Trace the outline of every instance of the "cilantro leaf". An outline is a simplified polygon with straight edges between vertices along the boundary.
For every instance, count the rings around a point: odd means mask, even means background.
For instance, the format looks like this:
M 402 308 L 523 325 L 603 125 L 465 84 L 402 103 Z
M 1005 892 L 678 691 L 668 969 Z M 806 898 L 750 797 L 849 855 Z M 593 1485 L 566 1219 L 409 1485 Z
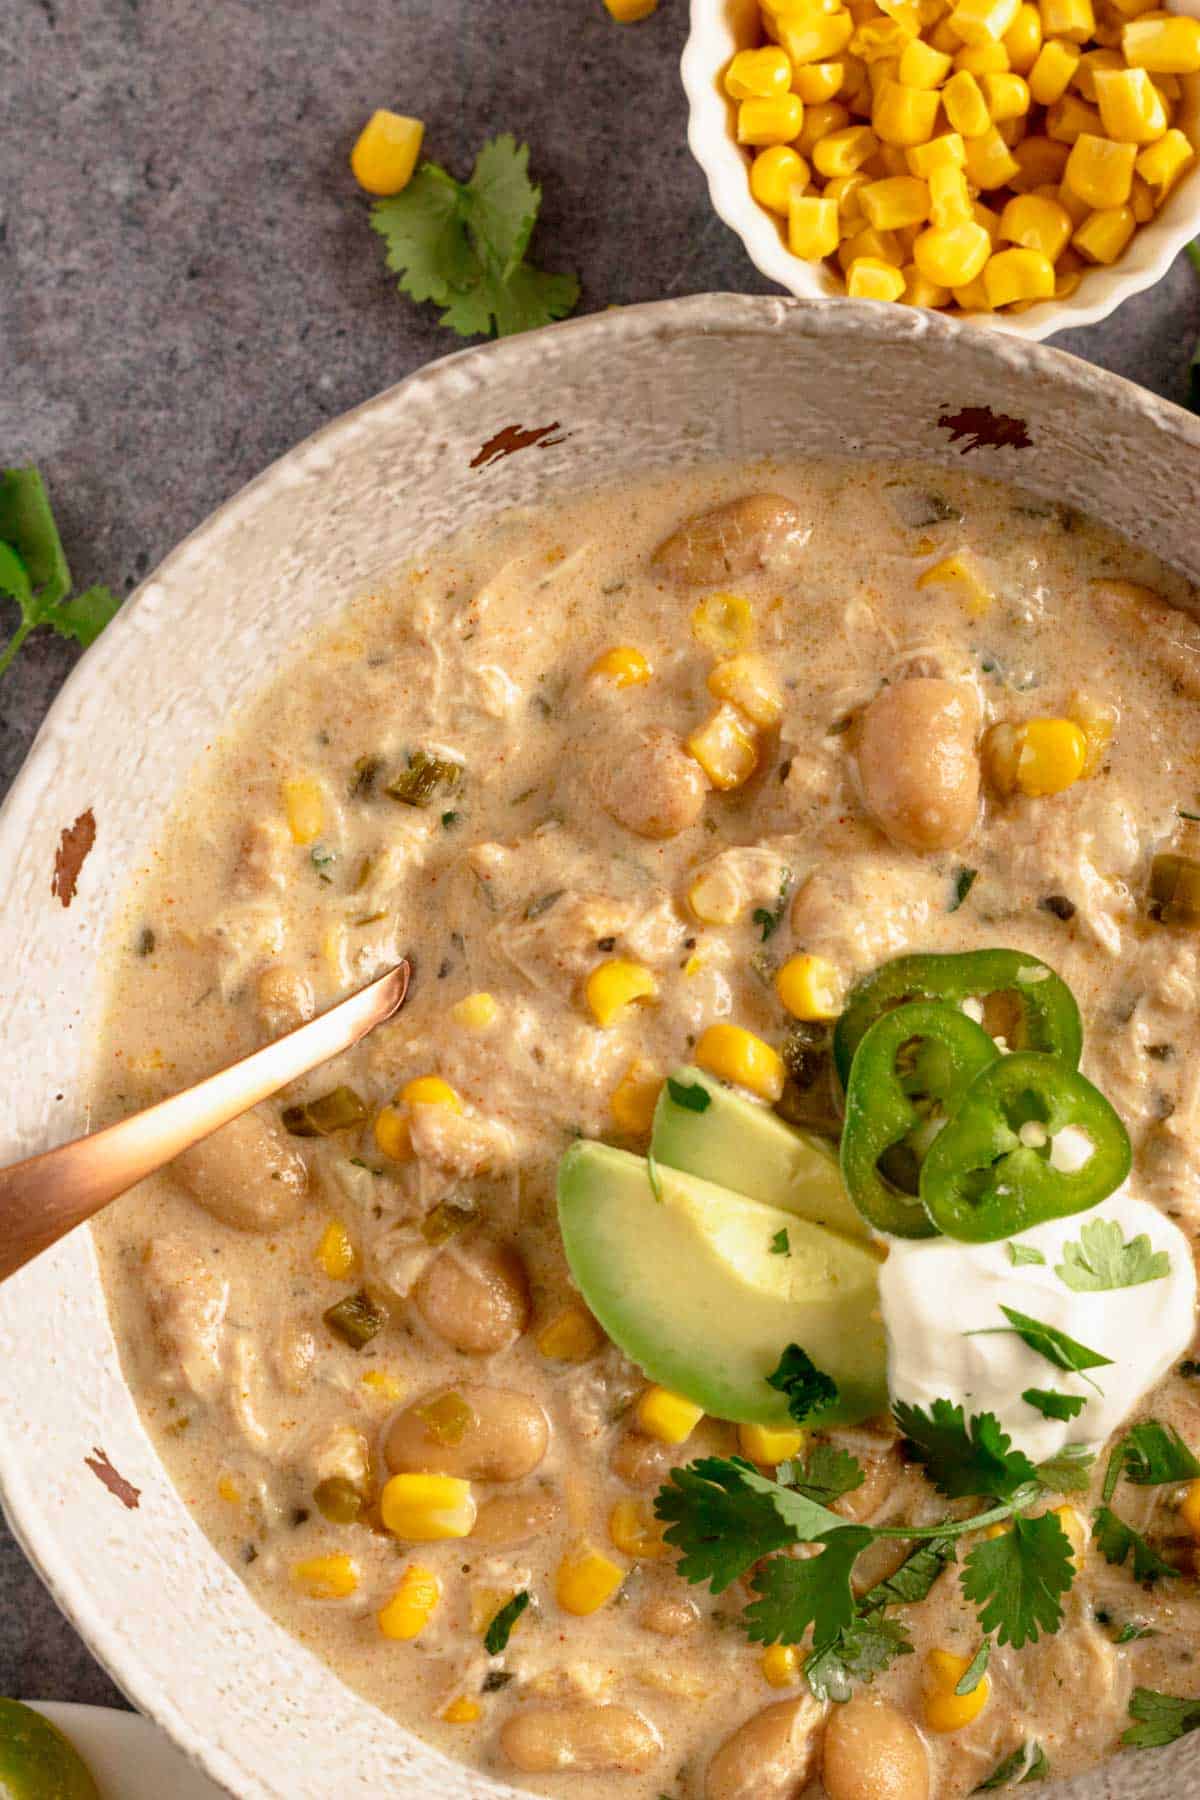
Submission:
M 787 1396 L 789 1416 L 798 1423 L 805 1423 L 812 1415 L 837 1402 L 838 1388 L 833 1379 L 815 1366 L 806 1353 L 798 1345 L 790 1344 L 784 1351 L 776 1370 L 766 1377 L 768 1385 Z
M 765 907 L 757 907 L 752 914 L 752 922 L 760 929 L 760 942 L 765 943 L 772 937 L 781 924 L 785 914 L 794 879 L 791 869 L 785 869 L 781 875 L 776 908 L 772 910 Z
M 1078 1292 L 1099 1292 L 1139 1285 L 1167 1277 L 1170 1271 L 1170 1257 L 1166 1251 L 1153 1251 L 1148 1235 L 1142 1233 L 1125 1243 L 1120 1225 L 1115 1221 L 1098 1218 L 1082 1227 L 1079 1242 L 1067 1242 L 1063 1248 L 1064 1261 L 1055 1267 L 1055 1272 L 1068 1288 Z
M 1014 1266 L 1035 1265 L 1045 1265 L 1047 1259 L 1040 1251 L 1031 1246 L 1010 1241 L 1007 1246 L 1010 1261 Z
M 672 1101 L 684 1110 L 701 1113 L 707 1110 L 711 1104 L 711 1095 L 708 1090 L 698 1083 L 683 1083 L 668 1075 L 666 1084 L 669 1095 Z
M 813 1447 L 803 1462 L 794 1459 L 778 1466 L 775 1477 L 777 1481 L 800 1492 L 810 1499 L 824 1505 L 861 1486 L 865 1478 L 863 1468 L 850 1453 L 839 1447 L 828 1444 L 818 1444 Z
M 1096 1459 L 1094 1453 L 1084 1445 L 1067 1445 L 1055 1455 L 1037 1466 L 1037 1477 L 1043 1486 L 1058 1494 L 1085 1491 L 1089 1485 L 1091 1472 Z
M 497 1611 L 487 1628 L 484 1638 L 484 1649 L 489 1656 L 501 1655 L 507 1647 L 512 1630 L 523 1613 L 531 1603 L 531 1594 L 526 1590 L 521 1590 L 510 1598 L 508 1602 Z
M 962 1405 L 936 1398 L 929 1412 L 899 1401 L 893 1411 L 912 1455 L 923 1464 L 931 1481 L 949 1498 L 992 1496 L 1006 1501 L 1021 1487 L 1037 1478 L 1034 1466 L 1024 1454 L 1011 1448 L 1011 1441 L 993 1414 L 986 1412 L 965 1423 Z
M 1110 1366 L 1113 1360 L 1088 1348 L 1057 1329 L 1012 1308 L 1001 1305 L 1000 1310 L 1010 1322 L 1010 1327 L 985 1328 L 965 1334 L 969 1336 L 1005 1334 L 1009 1329 L 1031 1349 L 1059 1368 L 1072 1372 L 1081 1372 L 1090 1368 Z
M 1045 1779 L 1050 1774 L 1050 1764 L 1041 1744 L 1032 1740 L 1028 1740 L 998 1764 L 989 1777 L 972 1791 L 977 1794 L 1013 1785 L 1020 1785 Z
M 1053 1512 L 1031 1517 L 1018 1515 L 1003 1535 L 980 1542 L 970 1551 L 961 1573 L 962 1592 L 977 1606 L 980 1625 L 986 1633 L 995 1633 L 1000 1646 L 1010 1642 L 1016 1649 L 1037 1641 L 1042 1632 L 1055 1633 L 1062 1620 L 1061 1596 L 1070 1589 L 1075 1573 L 1070 1542 Z
M 1142 1748 L 1162 1746 L 1200 1728 L 1200 1699 L 1170 1696 L 1148 1688 L 1136 1687 L 1130 1700 L 1128 1713 L 1138 1723 L 1126 1730 L 1120 1740 L 1123 1746 Z
M 71 577 L 42 477 L 35 467 L 0 470 L 0 593 L 17 603 L 21 621 L 6 645 L 0 648 L 0 675 L 8 668 L 27 636 L 41 624 L 85 647 L 92 643 L 117 611 L 122 601 L 105 587 L 94 587 L 68 599 Z
M 787 1227 L 781 1229 L 770 1239 L 769 1254 L 791 1256 L 790 1241 Z
M 400 276 L 400 289 L 416 301 L 431 301 L 443 309 L 440 322 L 462 335 L 508 335 L 566 316 L 578 302 L 579 284 L 575 275 L 545 273 L 524 260 L 541 202 L 541 190 L 528 177 L 528 148 L 505 133 L 482 146 L 469 181 L 461 184 L 436 164 L 423 163 L 402 193 L 376 202 L 371 211 L 371 227 L 385 239 L 387 265 Z
M 960 1697 L 964 1697 L 975 1691 L 986 1672 L 990 1657 L 991 1643 L 985 1636 L 977 1651 L 955 1686 L 954 1693 Z
M 953 914 L 960 908 L 968 896 L 978 876 L 978 870 L 962 865 L 954 878 L 952 899 L 946 911 Z
M 849 1699 L 854 1683 L 869 1682 L 900 1656 L 911 1654 L 913 1648 L 907 1629 L 899 1621 L 878 1614 L 856 1617 L 832 1642 L 811 1652 L 804 1662 L 804 1673 L 809 1689 L 818 1700 L 843 1702 Z
M 828 1642 L 855 1622 L 855 1603 L 850 1581 L 854 1562 L 874 1536 L 868 1527 L 848 1526 L 812 1541 L 822 1545 L 820 1555 L 801 1559 L 788 1556 L 772 1556 L 758 1569 L 750 1586 L 759 1597 L 744 1610 L 743 1623 L 750 1640 L 766 1644 L 799 1642 L 811 1624 L 815 1629 L 817 1641 Z
M 1180 1572 L 1156 1553 L 1142 1536 L 1131 1528 L 1105 1505 L 1096 1510 L 1093 1519 L 1093 1536 L 1097 1547 L 1111 1566 L 1123 1565 L 1132 1553 L 1132 1577 L 1139 1583 L 1151 1584 L 1160 1579 L 1177 1578 Z
M 880 1610 L 886 1606 L 915 1604 L 924 1600 L 947 1565 L 956 1560 L 956 1549 L 952 1540 L 935 1538 L 918 1546 L 892 1574 L 870 1589 L 860 1600 L 860 1609 L 866 1612 Z
M 1200 1477 L 1200 1463 L 1173 1427 L 1164 1426 L 1154 1419 L 1135 1425 L 1114 1448 L 1107 1467 L 1102 1496 L 1106 1504 L 1111 1499 L 1122 1476 L 1134 1485 L 1153 1486 Z
M 666 1541 L 683 1552 L 677 1571 L 690 1583 L 708 1582 L 714 1595 L 721 1593 L 762 1557 L 798 1542 L 809 1542 L 838 1530 L 850 1529 L 847 1522 L 815 1501 L 758 1474 L 752 1465 L 740 1459 L 704 1458 L 674 1470 L 655 1498 L 655 1516 L 671 1524 L 664 1534 Z
M 1068 1421 L 1078 1416 L 1087 1404 L 1082 1396 L 1064 1394 L 1056 1390 L 1042 1390 L 1031 1388 L 1023 1391 L 1022 1399 L 1045 1417 L 1053 1420 Z

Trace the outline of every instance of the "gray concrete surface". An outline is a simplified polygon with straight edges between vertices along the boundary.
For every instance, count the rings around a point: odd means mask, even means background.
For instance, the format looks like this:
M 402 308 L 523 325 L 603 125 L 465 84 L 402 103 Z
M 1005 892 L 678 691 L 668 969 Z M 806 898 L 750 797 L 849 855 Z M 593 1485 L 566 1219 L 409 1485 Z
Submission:
M 4 54 L 0 61 L 0 464 L 36 460 L 47 475 L 77 581 L 128 590 L 218 504 L 298 438 L 459 342 L 397 293 L 345 164 L 357 127 L 376 105 L 391 105 L 429 120 L 427 153 L 463 175 L 483 138 L 505 128 L 529 140 L 545 196 L 535 250 L 546 266 L 579 271 L 585 309 L 707 290 L 771 291 L 709 209 L 704 184 L 686 149 L 677 63 L 687 21 L 684 0 L 666 0 L 650 21 L 620 29 L 596 0 L 223 0 L 4 0 Z M 0 1694 L 120 1702 L 0 1525 Z M 1200 320 L 1200 285 L 1182 257 L 1166 280 L 1100 326 L 1059 339 L 1065 347 L 1180 401 Z M 0 687 L 0 794 L 11 781 L 76 651 L 39 632 Z

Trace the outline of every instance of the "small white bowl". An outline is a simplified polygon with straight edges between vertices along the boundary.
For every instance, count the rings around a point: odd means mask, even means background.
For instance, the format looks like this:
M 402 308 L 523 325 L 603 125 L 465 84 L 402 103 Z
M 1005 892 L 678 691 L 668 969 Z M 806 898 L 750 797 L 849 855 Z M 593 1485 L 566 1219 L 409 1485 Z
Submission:
M 734 108 L 722 87 L 723 72 L 735 52 L 760 43 L 758 0 L 690 0 L 690 32 L 681 60 L 681 73 L 689 104 L 689 148 L 707 177 L 711 201 L 719 217 L 740 237 L 753 263 L 762 273 L 798 298 L 846 297 L 844 286 L 824 263 L 800 260 L 788 250 L 782 222 L 756 202 L 749 189 L 747 152 L 735 139 Z M 1036 304 L 1023 313 L 959 314 L 965 323 L 1039 340 L 1062 330 L 1091 324 L 1108 315 L 1124 300 L 1158 282 L 1186 244 L 1200 233 L 1200 164 L 1187 172 L 1154 220 L 1138 229 L 1117 265 L 1089 269 L 1071 297 Z M 1177 123 L 1196 144 L 1200 119 L 1200 80 L 1188 78 Z

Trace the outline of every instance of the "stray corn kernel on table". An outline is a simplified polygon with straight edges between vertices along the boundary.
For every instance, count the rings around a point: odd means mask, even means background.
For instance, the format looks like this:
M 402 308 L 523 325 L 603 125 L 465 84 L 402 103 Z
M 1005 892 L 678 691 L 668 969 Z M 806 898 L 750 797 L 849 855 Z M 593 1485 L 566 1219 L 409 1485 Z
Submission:
M 684 0 L 665 0 L 642 22 L 616 24 L 599 0 L 437 0 L 292 0 L 286 8 L 224 8 L 219 27 L 182 0 L 116 8 L 105 0 L 44 1 L 11 9 L 0 113 L 0 175 L 9 198 L 1 334 L 14 353 L 6 359 L 3 410 L 6 452 L 46 470 L 78 587 L 101 581 L 125 592 L 213 508 L 302 436 L 458 343 L 395 290 L 354 189 L 347 159 L 364 124 L 379 108 L 425 121 L 424 153 L 464 176 L 483 138 L 507 128 L 528 140 L 544 197 L 538 237 L 548 265 L 580 271 L 584 310 L 713 289 L 774 292 L 711 210 L 703 178 L 689 155 L 677 64 L 687 25 Z M 0 1525 L 0 1693 L 123 1705 Z M 1055 341 L 1181 402 L 1200 321 L 1200 284 L 1182 258 L 1167 279 L 1100 326 Z M 0 791 L 11 780 L 76 653 L 64 640 L 38 633 L 0 687 Z M 1054 259 L 1062 220 L 1031 193 L 1022 200 L 1022 244 Z M 1063 96 L 1075 58 L 1066 46 L 1042 66 L 1039 105 Z M 552 1323 L 555 1356 L 587 1356 L 586 1323 L 566 1315 Z M 1042 165 L 1018 146 L 1039 186 L 1059 182 L 1069 146 L 1051 143 Z M 806 66 L 799 95 L 810 110 L 834 98 L 827 69 Z M 656 1089 L 631 1071 L 622 1099 L 634 1131 Z M 917 88 L 943 65 L 912 50 L 901 81 Z M 766 148 L 759 179 L 786 182 L 790 163 Z M 919 146 L 906 173 L 929 181 L 938 153 Z M 823 193 L 833 198 L 868 181 L 858 171 L 828 179 Z M 754 672 L 741 671 L 737 708 L 766 728 L 749 703 Z M 393 1623 L 412 1622 L 427 1596 L 406 1593 Z M 35 118 L 17 100 L 34 90 L 41 99 Z

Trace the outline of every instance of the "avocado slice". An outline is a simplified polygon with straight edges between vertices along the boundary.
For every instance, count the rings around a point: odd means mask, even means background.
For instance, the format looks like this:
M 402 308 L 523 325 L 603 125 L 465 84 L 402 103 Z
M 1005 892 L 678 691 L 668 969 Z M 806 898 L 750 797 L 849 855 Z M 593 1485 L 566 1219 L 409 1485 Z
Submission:
M 81 1758 L 60 1731 L 41 1715 L 18 1702 L 0 1698 L 0 1800 L 100 1800 L 98 1789 Z
M 695 1066 L 677 1068 L 663 1086 L 655 1109 L 651 1148 L 657 1162 L 731 1188 L 744 1195 L 860 1240 L 869 1238 L 868 1226 L 845 1191 L 836 1156 L 827 1144 L 786 1124 L 766 1105 L 743 1097 Z M 672 1092 L 672 1085 L 694 1099 L 691 1107 L 681 1102 Z M 696 1089 L 708 1098 L 701 1108 Z
M 657 1200 L 647 1160 L 595 1140 L 577 1140 L 563 1156 L 558 1173 L 558 1215 L 567 1258 L 583 1297 L 609 1336 L 649 1377 L 726 1420 L 778 1425 L 788 1422 L 786 1399 L 766 1382 L 788 1344 L 797 1343 L 839 1386 L 839 1402 L 820 1414 L 821 1424 L 856 1421 L 887 1409 L 885 1340 L 879 1310 L 877 1255 L 866 1245 L 687 1173 L 659 1165 Z M 787 1231 L 790 1254 L 772 1253 L 780 1231 Z

